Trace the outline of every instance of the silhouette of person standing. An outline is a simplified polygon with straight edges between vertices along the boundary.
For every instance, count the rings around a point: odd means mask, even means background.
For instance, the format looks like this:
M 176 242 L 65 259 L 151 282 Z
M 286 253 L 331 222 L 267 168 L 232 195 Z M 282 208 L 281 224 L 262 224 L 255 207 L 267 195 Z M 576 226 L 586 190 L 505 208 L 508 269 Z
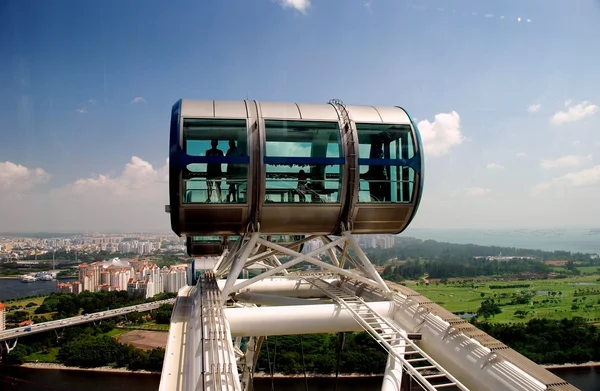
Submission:
M 213 185 L 216 185 L 218 203 L 222 202 L 221 193 L 221 182 L 223 175 L 220 163 L 207 163 L 207 169 L 206 178 L 207 182 L 208 196 L 207 202 L 211 202 L 212 195 Z M 223 151 L 217 148 L 218 144 L 218 140 L 212 140 L 211 143 L 212 148 L 206 151 L 205 155 L 208 157 L 223 157 Z

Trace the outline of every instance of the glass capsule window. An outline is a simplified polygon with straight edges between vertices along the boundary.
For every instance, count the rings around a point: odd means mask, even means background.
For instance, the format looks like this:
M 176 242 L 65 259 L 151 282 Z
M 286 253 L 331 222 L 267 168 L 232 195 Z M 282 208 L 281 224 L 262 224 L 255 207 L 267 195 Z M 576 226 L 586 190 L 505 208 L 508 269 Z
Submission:
M 359 145 L 359 157 L 358 161 L 360 173 L 359 192 L 359 203 L 409 203 L 413 201 L 413 197 L 415 181 L 415 171 L 418 167 L 418 156 L 415 156 L 412 128 L 408 125 L 356 123 Z
M 265 203 L 340 203 L 340 194 L 342 183 L 342 171 L 344 160 L 340 143 L 340 134 L 338 122 L 287 121 L 283 120 L 265 120 L 265 129 L 266 147 L 264 161 L 266 172 L 265 197 Z
M 243 119 L 183 119 L 183 150 L 184 154 L 183 185 L 183 203 L 247 203 L 248 168 L 249 164 L 247 136 L 247 121 Z
M 220 236 L 193 236 L 192 239 L 192 244 L 219 244 L 223 242 L 223 238 Z

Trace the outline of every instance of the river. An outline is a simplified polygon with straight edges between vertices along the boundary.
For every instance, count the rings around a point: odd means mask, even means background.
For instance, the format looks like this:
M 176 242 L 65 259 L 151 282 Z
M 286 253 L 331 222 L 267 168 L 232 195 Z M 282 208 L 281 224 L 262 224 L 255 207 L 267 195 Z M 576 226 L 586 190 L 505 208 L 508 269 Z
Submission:
M 41 295 L 46 295 L 56 291 L 56 281 L 38 281 L 30 283 L 23 283 L 18 279 L 0 278 L 0 302 L 7 300 L 30 296 Z M 59 281 L 63 282 L 68 282 L 76 280 L 74 279 L 68 279 Z
M 94 391 L 152 391 L 157 390 L 160 380 L 160 375 L 86 372 L 86 371 L 48 370 L 4 366 L 0 366 L 0 389 L 8 391 L 73 391 L 77 390 Z M 556 373 L 583 391 L 600 391 L 600 370 L 585 369 L 581 370 L 574 370 L 568 369 Z M 337 389 L 339 391 L 349 391 L 354 390 L 373 391 L 380 390 L 382 380 L 380 376 L 373 378 L 340 378 Z M 274 378 L 273 383 L 273 390 L 300 391 L 306 391 L 304 379 L 288 379 Z M 335 380 L 331 378 L 307 378 L 308 391 L 329 391 L 334 389 Z M 254 382 L 253 391 L 271 391 L 271 378 L 257 378 Z

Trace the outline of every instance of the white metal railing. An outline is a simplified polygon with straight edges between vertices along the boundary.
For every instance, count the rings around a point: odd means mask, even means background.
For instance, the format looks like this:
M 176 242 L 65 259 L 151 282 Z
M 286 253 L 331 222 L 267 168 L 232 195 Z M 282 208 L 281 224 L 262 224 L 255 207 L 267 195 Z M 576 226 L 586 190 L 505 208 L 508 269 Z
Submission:
M 451 387 L 463 391 L 470 391 L 467 387 L 462 384 L 440 365 L 430 357 L 412 341 L 402 336 L 400 328 L 394 323 L 376 312 L 361 298 L 357 296 L 351 291 L 343 287 L 339 287 L 317 278 L 305 278 L 305 280 L 320 290 L 350 312 L 360 325 L 390 354 L 401 363 L 409 375 L 426 390 L 433 391 Z M 416 367 L 412 365 L 417 363 L 426 365 Z M 434 384 L 429 380 L 441 381 Z M 413 357 L 407 360 L 406 356 Z
M 221 292 L 216 281 L 214 273 L 208 272 L 203 275 L 201 286 L 201 296 L 202 340 L 197 348 L 202 350 L 202 359 L 204 363 L 202 376 L 203 382 L 203 387 L 198 389 L 241 391 L 235 353 L 229 328 L 222 307 Z

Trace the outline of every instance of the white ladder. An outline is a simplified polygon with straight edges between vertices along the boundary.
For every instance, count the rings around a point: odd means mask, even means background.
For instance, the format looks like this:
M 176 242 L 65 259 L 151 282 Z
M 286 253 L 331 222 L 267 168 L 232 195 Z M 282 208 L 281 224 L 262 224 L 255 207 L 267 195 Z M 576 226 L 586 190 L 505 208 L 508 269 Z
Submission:
M 462 384 L 440 365 L 430 357 L 412 341 L 402 336 L 400 328 L 395 324 L 375 311 L 361 298 L 345 287 L 338 287 L 319 278 L 305 278 L 307 282 L 316 287 L 351 313 L 357 322 L 390 354 L 400 362 L 407 373 L 420 385 L 426 390 L 435 391 L 451 387 L 456 390 L 469 391 L 469 389 Z M 429 381 L 435 379 L 435 385 Z M 407 360 L 406 356 L 413 357 Z M 416 367 L 412 364 L 422 365 Z

